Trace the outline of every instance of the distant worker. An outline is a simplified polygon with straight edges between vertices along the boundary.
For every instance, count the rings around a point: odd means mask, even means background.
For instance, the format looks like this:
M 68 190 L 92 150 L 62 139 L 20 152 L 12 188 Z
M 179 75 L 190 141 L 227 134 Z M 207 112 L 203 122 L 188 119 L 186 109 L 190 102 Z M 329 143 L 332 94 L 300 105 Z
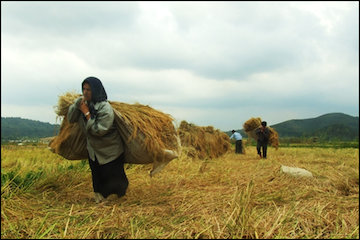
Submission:
M 242 153 L 242 135 L 234 130 L 232 130 L 232 134 L 233 133 L 230 138 L 231 139 L 235 138 L 236 142 L 235 143 L 235 153 L 238 154 Z
M 257 136 L 257 152 L 261 159 L 262 156 L 265 160 L 267 156 L 267 146 L 269 141 L 270 133 L 269 128 L 265 126 L 267 126 L 266 120 L 261 122 L 261 127 L 257 128 L 255 132 Z M 262 153 L 264 154 L 261 154 L 261 147 L 262 149 Z

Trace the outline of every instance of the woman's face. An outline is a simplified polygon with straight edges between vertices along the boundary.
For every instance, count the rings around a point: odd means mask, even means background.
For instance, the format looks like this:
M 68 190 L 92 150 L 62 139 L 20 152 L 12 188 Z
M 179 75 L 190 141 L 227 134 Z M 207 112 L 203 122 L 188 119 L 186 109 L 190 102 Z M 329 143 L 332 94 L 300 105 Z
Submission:
M 91 101 L 91 88 L 89 84 L 87 83 L 86 82 L 83 86 L 83 90 L 82 88 L 83 92 L 84 100 L 89 101 Z

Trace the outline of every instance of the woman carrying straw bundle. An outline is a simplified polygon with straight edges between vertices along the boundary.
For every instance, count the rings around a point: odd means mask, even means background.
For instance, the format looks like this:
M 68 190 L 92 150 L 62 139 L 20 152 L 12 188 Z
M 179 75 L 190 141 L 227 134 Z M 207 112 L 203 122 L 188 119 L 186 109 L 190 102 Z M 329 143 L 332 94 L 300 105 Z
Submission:
M 114 122 L 114 112 L 110 104 L 107 100 L 107 95 L 103 86 L 100 80 L 94 77 L 88 77 L 82 83 L 82 90 L 83 96 L 79 97 L 69 108 L 67 117 L 70 123 L 77 122 L 84 133 L 87 141 L 88 159 L 92 175 L 92 181 L 95 201 L 98 203 L 112 194 L 116 194 L 120 197 L 125 195 L 128 185 L 128 181 L 124 169 L 124 144 Z

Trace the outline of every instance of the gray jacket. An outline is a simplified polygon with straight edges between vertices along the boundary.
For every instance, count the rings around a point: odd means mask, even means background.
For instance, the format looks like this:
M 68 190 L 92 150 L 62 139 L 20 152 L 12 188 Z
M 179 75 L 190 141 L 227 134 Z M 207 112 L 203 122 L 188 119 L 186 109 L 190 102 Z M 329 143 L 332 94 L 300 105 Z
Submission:
M 67 117 L 69 122 L 72 123 L 77 122 L 86 135 L 87 141 L 87 149 L 91 160 L 95 161 L 95 155 L 100 165 L 108 163 L 114 160 L 120 156 L 124 151 L 124 145 L 120 135 L 115 125 L 114 120 L 114 112 L 109 102 L 105 101 L 98 102 L 93 106 L 97 112 L 96 118 L 90 118 L 87 122 L 84 116 L 79 107 L 80 107 L 81 97 L 79 97 L 69 108 Z

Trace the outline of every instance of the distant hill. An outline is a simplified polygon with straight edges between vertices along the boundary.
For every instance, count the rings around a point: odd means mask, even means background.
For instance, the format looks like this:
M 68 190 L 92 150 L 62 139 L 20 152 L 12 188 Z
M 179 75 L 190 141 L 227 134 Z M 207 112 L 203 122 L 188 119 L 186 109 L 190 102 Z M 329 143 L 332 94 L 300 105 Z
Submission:
M 295 137 L 317 137 L 322 140 L 331 140 L 350 141 L 359 139 L 359 117 L 355 117 L 341 113 L 330 113 L 315 118 L 305 119 L 298 119 L 290 120 L 270 126 L 278 132 L 280 138 Z M 24 138 L 38 138 L 51 137 L 58 134 L 60 126 L 57 124 L 53 124 L 32 120 L 13 117 L 1 117 L 1 140 L 14 140 Z M 240 131 L 243 137 L 248 137 L 242 128 Z M 231 131 L 226 132 L 230 137 Z
M 25 138 L 41 138 L 54 136 L 58 134 L 60 126 L 57 124 L 53 124 L 32 120 L 15 117 L 1 117 L 1 140 L 13 140 Z
M 298 119 L 290 120 L 277 124 L 269 126 L 273 128 L 278 132 L 280 138 L 293 137 L 317 137 L 322 140 L 337 140 L 344 141 L 359 140 L 359 117 L 354 117 L 346 114 L 340 113 L 329 113 L 315 118 L 305 119 Z M 240 132 L 243 136 L 247 136 L 241 128 Z M 227 135 L 231 134 L 231 131 L 227 132 Z

